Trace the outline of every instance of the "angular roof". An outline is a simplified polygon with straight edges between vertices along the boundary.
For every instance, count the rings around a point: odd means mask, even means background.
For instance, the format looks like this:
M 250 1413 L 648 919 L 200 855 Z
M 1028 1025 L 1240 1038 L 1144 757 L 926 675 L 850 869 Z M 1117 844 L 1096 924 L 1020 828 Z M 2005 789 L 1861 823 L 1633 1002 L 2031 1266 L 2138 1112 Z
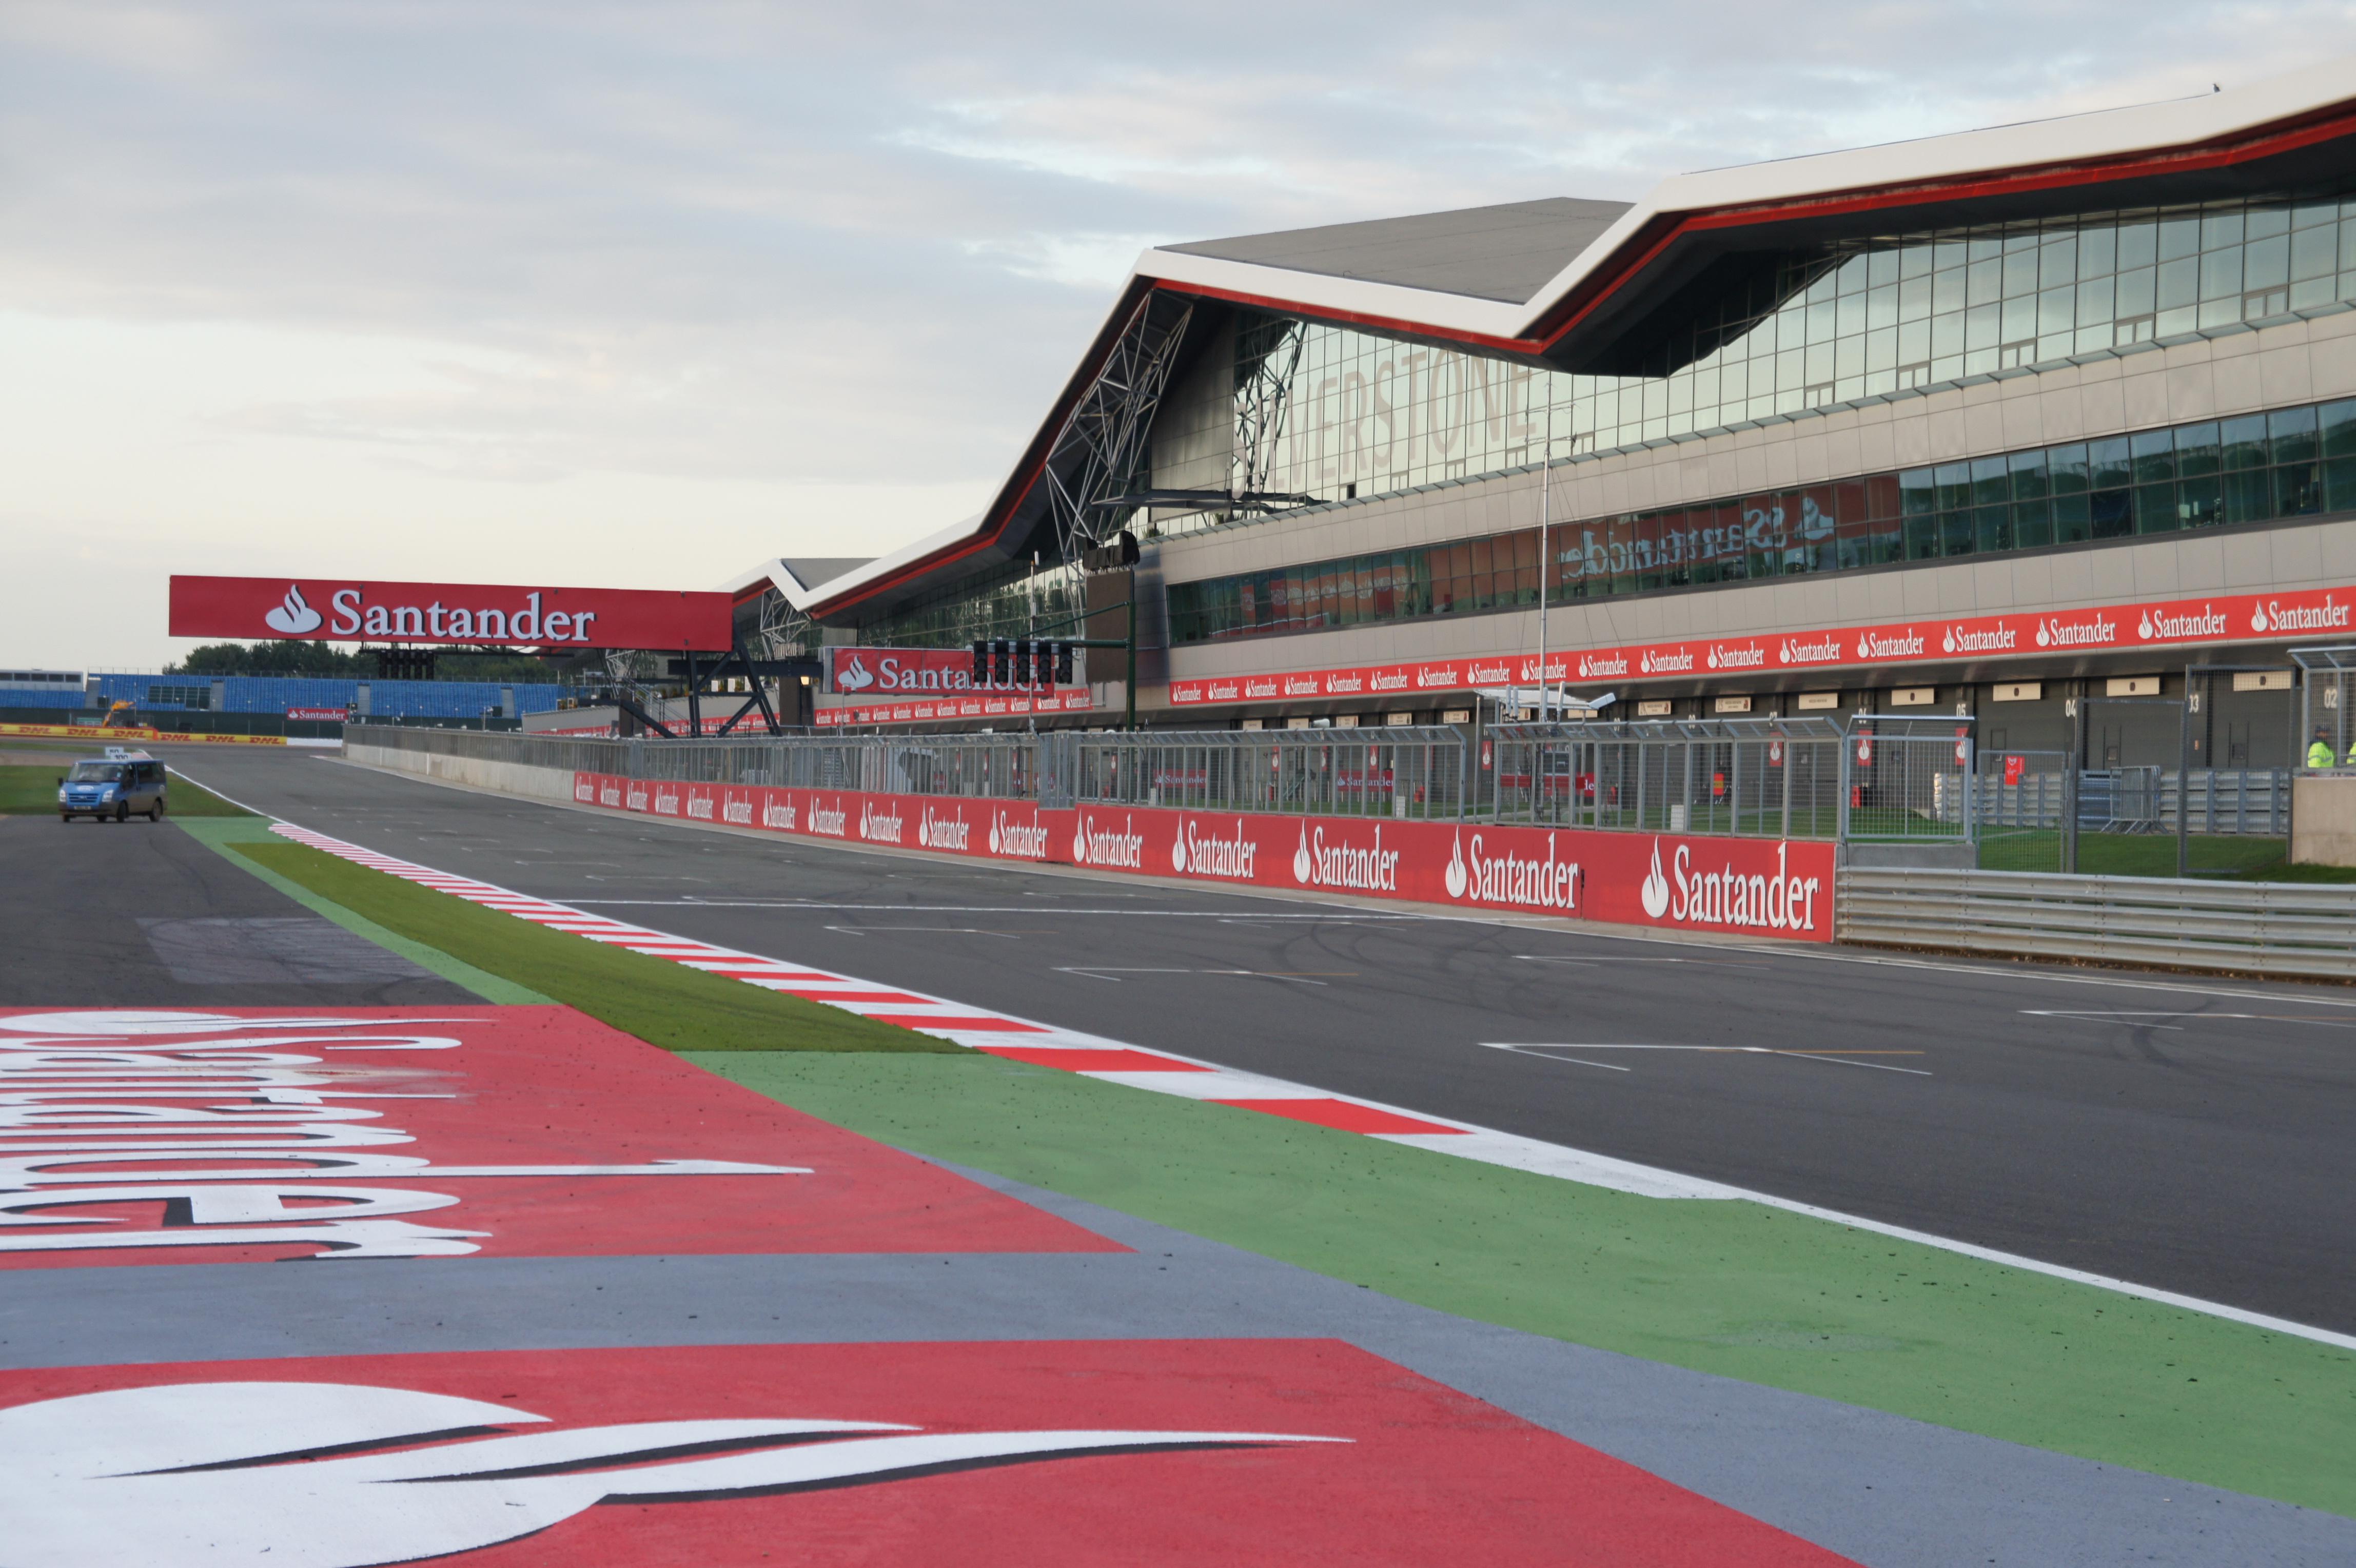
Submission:
M 1143 303 L 1163 298 L 1223 301 L 1556 369 L 1618 374 L 1706 273 L 1729 258 L 1901 231 L 2257 194 L 2356 174 L 2356 68 L 2340 59 L 2223 92 L 1671 177 L 1633 206 L 1562 199 L 1159 248 L 1144 252 L 1056 400 L 984 512 L 841 575 L 787 596 L 814 618 L 879 612 L 980 567 L 1021 558 L 1044 510 L 1037 498 L 1050 447 Z
M 1553 198 L 1536 200 L 1251 235 L 1163 247 L 1164 252 L 1205 257 L 1324 276 L 1366 281 L 1523 305 L 1629 209 L 1630 203 Z

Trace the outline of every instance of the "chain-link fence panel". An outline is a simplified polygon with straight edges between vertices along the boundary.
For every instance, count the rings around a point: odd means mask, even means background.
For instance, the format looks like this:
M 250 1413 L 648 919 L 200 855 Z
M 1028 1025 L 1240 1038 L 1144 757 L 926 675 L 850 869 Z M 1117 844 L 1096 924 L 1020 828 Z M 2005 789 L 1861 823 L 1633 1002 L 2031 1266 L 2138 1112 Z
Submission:
M 2072 809 L 2075 777 L 2068 751 L 1993 751 L 1979 757 L 1973 795 L 1980 869 L 2052 873 L 2067 869 L 2067 822 Z
M 1799 718 L 1505 725 L 1492 730 L 1494 819 L 1505 822 L 1741 836 L 1829 838 L 1837 832 L 1842 731 L 1829 720 Z
M 1971 804 L 1975 781 L 1971 725 L 1956 720 L 1912 720 L 1880 716 L 1855 720 L 1844 756 L 1846 776 L 1840 836 L 1846 841 L 1889 842 L 1925 841 L 1970 842 L 1976 827 Z

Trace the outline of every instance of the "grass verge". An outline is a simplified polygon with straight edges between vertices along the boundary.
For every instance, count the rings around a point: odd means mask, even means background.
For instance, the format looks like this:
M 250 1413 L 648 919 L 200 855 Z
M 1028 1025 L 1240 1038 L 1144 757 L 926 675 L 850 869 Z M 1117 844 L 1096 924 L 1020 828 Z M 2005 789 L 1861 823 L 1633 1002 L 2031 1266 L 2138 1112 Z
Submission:
M 232 804 L 174 770 L 169 777 L 167 815 L 203 818 L 227 817 L 252 818 L 255 814 L 245 809 Z
M 58 783 L 70 765 L 52 762 L 44 764 L 0 764 L 0 814 L 45 814 L 56 812 Z M 169 780 L 166 814 L 197 817 L 247 816 L 252 814 L 226 801 L 174 771 Z
M 1461 1316 L 2136 1468 L 2356 1516 L 2356 1354 L 1744 1202 L 1646 1199 L 983 1057 L 934 1060 L 709 1055 L 694 1058 L 708 1069 L 862 1134 L 1053 1189 Z
M 428 946 L 485 973 L 569 1005 L 658 1046 L 671 1049 L 721 1052 L 957 1052 L 960 1047 L 925 1035 L 548 929 L 283 840 L 228 843 L 228 849 L 280 877 L 409 940 Z
M 63 765 L 0 765 L 0 814 L 35 814 L 54 813 L 58 808 L 58 781 L 68 769 Z
M 271 832 L 269 821 L 254 813 L 237 817 L 176 821 L 177 827 L 299 905 L 369 941 L 410 960 L 427 971 L 495 1004 L 545 1004 L 552 998 L 478 969 L 433 947 L 393 932 L 235 852 L 234 846 L 242 843 L 283 843 Z
M 2195 833 L 2187 842 L 2187 866 L 2194 876 L 2224 880 L 2329 884 L 2356 882 L 2356 868 L 2287 863 L 2286 841 L 2280 837 Z M 2083 833 L 2079 838 L 2080 874 L 2169 878 L 2177 876 L 2177 842 L 2173 832 L 2147 834 Z M 1980 869 L 2054 872 L 2062 869 L 2062 841 L 2058 832 L 2046 831 L 2014 832 L 1990 829 L 1980 841 L 1978 859 Z

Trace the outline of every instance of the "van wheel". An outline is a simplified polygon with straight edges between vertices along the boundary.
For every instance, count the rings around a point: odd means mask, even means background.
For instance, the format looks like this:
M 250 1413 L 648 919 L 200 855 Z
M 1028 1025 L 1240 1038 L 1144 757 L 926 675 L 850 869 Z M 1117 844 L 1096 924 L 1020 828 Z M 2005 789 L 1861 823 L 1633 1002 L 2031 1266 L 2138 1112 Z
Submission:
M 130 814 L 127 801 L 118 801 L 113 819 L 116 822 L 126 822 Z
M 151 824 L 160 822 L 164 814 L 165 808 L 160 800 L 156 804 L 151 807 L 145 815 Z

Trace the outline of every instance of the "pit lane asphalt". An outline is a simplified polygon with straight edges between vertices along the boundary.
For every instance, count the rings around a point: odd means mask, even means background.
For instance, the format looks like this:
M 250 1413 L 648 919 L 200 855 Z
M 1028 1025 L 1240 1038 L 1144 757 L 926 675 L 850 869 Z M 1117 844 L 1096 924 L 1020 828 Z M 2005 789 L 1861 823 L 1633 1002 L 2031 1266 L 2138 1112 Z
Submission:
M 0 1006 L 60 1005 L 257 1007 L 428 1005 L 479 1001 L 472 993 L 352 936 L 263 883 L 169 822 L 66 822 L 43 815 L 0 816 Z M 285 962 L 250 944 L 256 929 L 264 930 Z
M 174 762 L 241 801 L 370 848 L 662 929 L 1676 1171 L 2341 1331 L 2356 1330 L 2356 991 L 2142 974 L 1630 940 L 1559 926 L 1512 925 L 1154 886 L 760 838 L 462 791 L 304 755 L 213 754 Z M 1491 1047 L 1499 1044 L 1558 1045 L 1567 1060 Z

